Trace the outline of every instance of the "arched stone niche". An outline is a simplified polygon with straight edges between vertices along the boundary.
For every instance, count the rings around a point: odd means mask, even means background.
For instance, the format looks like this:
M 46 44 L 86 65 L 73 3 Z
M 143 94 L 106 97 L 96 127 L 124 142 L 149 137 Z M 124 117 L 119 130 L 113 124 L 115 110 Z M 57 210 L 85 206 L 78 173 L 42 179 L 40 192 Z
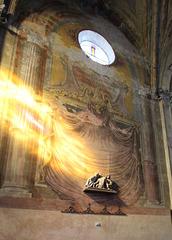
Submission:
M 157 175 L 155 158 L 150 145 L 153 136 L 150 124 L 151 120 L 148 94 L 141 90 L 146 76 L 144 61 L 138 52 L 119 30 L 107 20 L 98 16 L 89 18 L 82 15 L 79 9 L 64 5 L 54 6 L 50 5 L 42 9 L 41 13 L 34 13 L 24 20 L 20 27 L 22 33 L 28 38 L 33 39 L 33 49 L 42 48 L 47 50 L 44 56 L 45 63 L 33 69 L 32 73 L 39 82 L 39 71 L 44 72 L 44 82 L 43 101 L 53 110 L 44 119 L 44 129 L 43 133 L 45 148 L 40 147 L 37 151 L 42 151 L 39 157 L 38 170 L 44 180 L 57 194 L 61 199 L 78 200 L 81 205 L 91 201 L 102 204 L 106 202 L 111 205 L 130 205 L 138 200 L 145 190 L 148 200 L 158 200 L 158 185 L 156 181 Z M 98 32 L 109 41 L 116 54 L 116 60 L 111 66 L 103 66 L 96 63 L 87 58 L 80 48 L 77 40 L 78 32 L 84 29 L 88 29 Z M 105 197 L 84 194 L 82 189 L 88 177 L 98 171 L 101 175 L 110 174 L 121 189 L 119 196 Z M 141 145 L 142 159 L 139 150 Z M 141 134 L 141 143 L 138 142 Z M 38 49 L 36 56 L 40 54 Z M 42 55 L 37 59 L 38 63 Z M 34 84 L 33 89 L 38 86 Z M 41 70 L 45 67 L 45 71 Z M 41 180 L 37 184 L 41 184 Z

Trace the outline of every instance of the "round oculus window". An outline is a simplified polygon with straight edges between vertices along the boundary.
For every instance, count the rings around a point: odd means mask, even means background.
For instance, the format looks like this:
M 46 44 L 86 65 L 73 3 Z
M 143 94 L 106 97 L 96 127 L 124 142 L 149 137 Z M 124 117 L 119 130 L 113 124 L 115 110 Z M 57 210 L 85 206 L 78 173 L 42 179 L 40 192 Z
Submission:
M 103 65 L 109 65 L 113 63 L 115 59 L 115 54 L 111 46 L 104 37 L 103 37 L 99 34 L 93 31 L 89 30 L 84 30 L 80 32 L 78 36 L 78 40 L 81 48 L 87 56 L 91 58 L 94 61 Z

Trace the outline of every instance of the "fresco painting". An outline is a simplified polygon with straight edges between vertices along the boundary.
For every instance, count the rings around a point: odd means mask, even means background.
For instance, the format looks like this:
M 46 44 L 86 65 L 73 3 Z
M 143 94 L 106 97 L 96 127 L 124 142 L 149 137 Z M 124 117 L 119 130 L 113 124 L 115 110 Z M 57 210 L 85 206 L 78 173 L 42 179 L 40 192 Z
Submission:
M 133 114 L 133 101 L 131 77 L 130 70 L 124 57 L 120 56 L 119 60 L 116 67 L 112 66 L 111 67 L 115 77 L 106 75 L 99 74 L 98 68 L 92 69 L 76 60 L 71 57 L 74 51 L 79 52 L 83 58 L 83 53 L 76 43 L 75 34 L 72 39 L 70 33 L 70 24 L 61 29 L 59 36 L 54 38 L 54 51 L 52 57 L 52 65 L 51 80 L 50 84 L 44 86 L 44 100 L 49 106 L 52 111 L 44 120 L 44 146 L 41 148 L 42 154 L 39 165 L 40 181 L 48 184 L 57 194 L 62 199 L 67 199 L 73 201 L 79 201 L 81 204 L 85 202 L 97 202 L 101 204 L 107 203 L 110 205 L 129 205 L 135 202 L 142 193 L 143 189 L 140 156 L 138 152 L 139 144 L 139 132 L 137 124 L 135 124 Z M 119 187 L 119 196 L 112 194 L 110 197 L 106 195 L 94 195 L 83 193 L 83 188 L 86 180 L 97 172 L 103 175 L 109 174 Z M 126 70 L 120 75 L 122 68 Z

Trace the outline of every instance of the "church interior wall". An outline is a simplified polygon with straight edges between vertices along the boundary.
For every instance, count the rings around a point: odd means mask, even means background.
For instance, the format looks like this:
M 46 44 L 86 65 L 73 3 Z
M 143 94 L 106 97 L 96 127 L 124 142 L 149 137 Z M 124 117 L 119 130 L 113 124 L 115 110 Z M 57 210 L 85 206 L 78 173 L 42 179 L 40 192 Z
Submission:
M 60 1 L 57 5 L 50 3 L 30 12 L 25 18 L 19 18 L 20 23 L 15 27 L 11 27 L 10 31 L 3 30 L 0 34 L 0 45 L 2 42 L 0 76 L 2 94 L 0 98 L 2 107 L 0 111 L 2 122 L 0 127 L 0 215 L 2 226 L 0 230 L 0 239 L 87 239 L 141 239 L 170 239 L 170 212 L 169 171 L 166 160 L 165 143 L 163 137 L 164 131 L 162 119 L 162 107 L 157 99 L 153 98 L 151 94 L 150 75 L 145 59 L 135 46 L 130 42 L 122 32 L 107 19 L 101 16 L 87 15 L 75 5 L 71 6 L 67 1 Z M 108 66 L 104 66 L 94 62 L 81 50 L 78 41 L 78 33 L 86 28 L 99 33 L 106 38 L 113 48 L 116 56 L 115 62 Z M 91 193 L 82 192 L 86 181 L 96 173 L 104 176 L 109 175 L 119 188 L 118 194 Z M 126 216 L 113 215 L 118 211 L 122 211 Z
M 171 231 L 169 226 L 170 224 L 170 216 L 160 215 L 133 215 L 133 214 L 126 217 L 109 216 L 83 215 L 70 214 L 65 216 L 58 211 L 12 209 L 0 208 L 0 219 L 4 219 L 0 229 L 1 239 L 24 239 L 28 240 L 33 238 L 36 239 L 64 239 L 81 239 L 79 240 L 88 239 L 113 239 L 113 238 L 125 240 L 126 238 L 135 240 L 139 239 L 144 240 L 148 238 L 151 240 L 157 239 L 159 240 L 164 239 L 170 239 Z M 96 224 L 100 224 L 100 226 L 96 226 Z

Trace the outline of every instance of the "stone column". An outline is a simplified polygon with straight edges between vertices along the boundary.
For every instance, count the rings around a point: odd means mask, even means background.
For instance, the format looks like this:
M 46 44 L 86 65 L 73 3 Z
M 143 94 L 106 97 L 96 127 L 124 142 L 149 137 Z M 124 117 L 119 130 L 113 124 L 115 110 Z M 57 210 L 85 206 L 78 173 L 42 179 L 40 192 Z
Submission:
M 4 176 L 4 181 L 2 187 L 0 191 L 0 196 L 6 196 L 27 197 L 31 197 L 32 195 L 30 191 L 30 187 L 32 183 L 32 169 L 33 165 L 34 157 L 30 151 L 32 149 L 30 145 L 31 145 L 32 140 L 34 145 L 34 141 L 27 136 L 27 134 L 23 133 L 22 133 L 20 129 L 15 128 L 11 130 L 10 135 L 10 140 L 8 152 L 8 156 L 5 169 Z
M 45 68 L 45 60 L 46 56 L 45 54 L 45 50 L 42 48 L 36 43 L 35 43 L 28 41 L 23 41 L 20 46 L 22 50 L 21 55 L 19 62 L 19 66 L 18 69 L 17 74 L 22 80 L 26 87 L 32 88 L 35 93 L 37 94 L 41 94 L 43 89 L 43 85 Z
M 168 91 L 161 91 L 160 94 L 161 100 L 159 101 L 161 117 L 162 127 L 163 137 L 165 154 L 166 168 L 167 175 L 168 181 L 169 193 L 171 209 L 172 209 L 172 97 Z
M 24 131 L 22 132 L 21 128 L 17 128 L 15 125 L 11 126 L 10 137 L 10 143 L 4 176 L 4 181 L 1 188 L 0 193 L 1 196 L 31 197 L 32 196 L 30 188 L 34 183 L 37 157 L 37 151 L 38 147 L 34 137 L 28 134 Z M 24 40 L 21 43 L 19 50 L 21 49 L 21 52 L 16 56 L 19 58 L 18 63 L 18 68 L 17 72 L 23 84 L 30 89 L 30 93 L 36 93 L 38 96 L 42 93 L 44 73 L 44 67 L 46 59 L 45 56 L 45 50 L 36 43 Z M 22 118 L 26 121 L 26 114 L 28 111 L 28 107 L 22 103 L 18 103 L 18 109 L 19 119 Z
M 159 200 L 159 187 L 157 169 L 156 161 L 155 156 L 155 146 L 154 141 L 155 143 L 154 136 L 153 127 L 152 116 L 151 103 L 149 90 L 144 88 L 139 92 L 141 96 L 141 112 L 142 116 L 141 123 L 141 142 L 142 156 L 143 166 L 144 176 L 146 195 L 146 199 L 149 200 Z

